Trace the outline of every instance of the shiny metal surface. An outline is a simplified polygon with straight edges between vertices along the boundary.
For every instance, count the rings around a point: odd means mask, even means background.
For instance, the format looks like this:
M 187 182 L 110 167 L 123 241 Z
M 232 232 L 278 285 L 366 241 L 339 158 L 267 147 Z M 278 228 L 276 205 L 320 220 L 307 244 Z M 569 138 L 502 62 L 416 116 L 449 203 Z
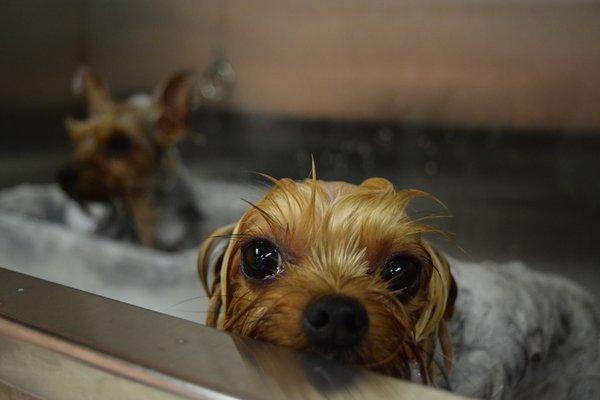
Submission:
M 22 391 L 10 385 L 4 383 L 0 380 L 0 399 L 21 400 L 39 400 L 40 398 L 32 395 L 28 393 Z
M 98 355 L 41 333 L 32 331 L 20 325 L 3 320 L 0 324 L 0 332 L 2 336 L 0 347 L 1 355 L 0 372 L 1 380 L 11 384 L 0 388 L 0 399 L 80 399 L 84 398 L 95 399 L 178 399 L 183 398 L 153 387 L 151 382 L 140 383 L 114 373 L 122 370 L 123 366 L 105 359 Z M 104 368 L 96 366 L 93 361 L 103 364 Z M 209 395 L 202 398 L 211 398 Z
M 170 399 L 179 398 L 202 399 L 244 398 L 251 399 L 314 398 L 340 398 L 453 399 L 454 395 L 351 367 L 341 365 L 248 339 L 243 339 L 199 325 L 6 270 L 0 268 L 0 382 L 11 385 L 0 388 L 0 393 L 17 393 L 14 388 L 44 399 L 112 398 L 127 399 Z

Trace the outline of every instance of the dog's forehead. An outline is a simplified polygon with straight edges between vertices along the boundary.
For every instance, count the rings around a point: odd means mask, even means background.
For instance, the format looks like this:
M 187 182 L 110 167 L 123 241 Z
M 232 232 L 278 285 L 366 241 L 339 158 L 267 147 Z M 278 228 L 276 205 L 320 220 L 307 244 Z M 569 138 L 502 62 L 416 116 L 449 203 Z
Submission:
M 79 137 L 83 138 L 85 137 L 97 139 L 103 139 L 115 133 L 123 133 L 134 136 L 141 137 L 145 137 L 147 132 L 152 125 L 153 118 L 155 113 L 152 108 L 136 104 L 132 104 L 127 101 L 125 102 L 114 102 L 111 108 L 104 112 L 92 115 L 86 119 L 77 121 L 69 125 L 69 129 L 76 132 Z
M 157 112 L 150 102 L 148 102 L 141 99 L 137 100 L 134 98 L 124 101 L 115 102 L 109 112 L 105 115 L 105 119 L 110 121 L 114 127 L 120 128 L 132 134 L 137 134 L 142 133 L 145 128 L 157 119 Z
M 242 226 L 249 227 L 263 219 L 268 226 L 270 221 L 275 221 L 280 225 L 292 225 L 296 222 L 314 217 L 313 222 L 317 223 L 337 199 L 344 194 L 351 193 L 357 186 L 345 182 L 329 181 L 295 181 L 283 179 L 268 191 L 260 201 L 248 209 L 242 219 Z
M 327 242 L 329 247 L 345 247 L 352 241 L 356 241 L 370 253 L 381 251 L 385 252 L 390 248 L 400 246 L 417 238 L 414 231 L 415 226 L 406 215 L 404 211 L 404 194 L 341 182 L 314 181 L 310 180 L 296 182 L 287 180 L 278 182 L 265 196 L 262 200 L 248 210 L 241 221 L 241 233 L 254 236 L 264 236 L 293 249 L 307 249 Z

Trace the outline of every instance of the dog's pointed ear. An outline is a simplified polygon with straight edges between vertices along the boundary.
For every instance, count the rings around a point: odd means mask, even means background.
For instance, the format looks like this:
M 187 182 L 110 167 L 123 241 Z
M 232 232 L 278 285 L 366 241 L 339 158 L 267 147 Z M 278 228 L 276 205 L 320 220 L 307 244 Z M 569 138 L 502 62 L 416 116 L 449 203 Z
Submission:
M 201 283 L 210 300 L 209 309 L 206 318 L 206 322 L 207 326 L 216 326 L 221 306 L 221 295 L 224 294 L 221 290 L 220 279 L 221 281 L 221 270 L 225 253 L 230 243 L 231 235 L 235 228 L 236 224 L 231 224 L 217 229 L 210 234 L 200 245 L 197 262 L 197 269 Z M 208 283 L 211 278 L 212 282 Z
M 186 121 L 194 102 L 195 94 L 194 75 L 189 71 L 180 71 L 172 76 L 165 82 L 156 89 L 156 101 L 161 111 L 160 117 L 157 123 L 158 131 L 158 141 L 168 146 L 186 135 Z
M 443 316 L 446 320 L 452 317 L 454 310 L 454 305 L 457 295 L 457 286 L 454 277 L 452 276 L 450 264 L 443 253 L 430 245 L 428 245 L 429 251 L 433 265 L 436 270 L 439 281 L 437 285 L 439 287 L 439 291 L 442 296 L 440 307 L 443 305 Z
M 423 245 L 429 256 L 432 266 L 434 270 L 430 277 L 426 290 L 428 300 L 426 309 L 421 313 L 423 318 L 418 320 L 415 326 L 418 340 L 422 337 L 427 337 L 438 329 L 438 325 L 448 318 L 452 316 L 454 302 L 456 295 L 456 286 L 450 270 L 450 266 L 445 256 L 427 242 L 423 241 Z
M 447 372 L 450 371 L 452 355 L 452 347 L 446 325 L 446 321 L 451 318 L 454 311 L 454 305 L 457 295 L 457 287 L 454 279 L 451 273 L 451 268 L 449 262 L 443 254 L 428 243 L 424 241 L 423 244 L 430 258 L 434 271 L 431 275 L 427 289 L 428 300 L 426 309 L 421 312 L 423 318 L 418 320 L 416 324 L 416 331 L 417 341 L 434 334 L 436 335 L 440 343 L 445 360 L 444 367 Z
M 388 191 L 394 191 L 394 185 L 386 179 L 378 177 L 374 177 L 364 180 L 359 186 L 362 187 L 374 190 L 383 191 L 387 192 Z
M 96 114 L 105 111 L 110 108 L 111 101 L 108 89 L 101 76 L 88 66 L 81 66 L 76 72 L 73 78 L 72 84 L 73 92 L 75 96 L 84 98 L 86 108 L 88 115 Z
M 220 279 L 220 270 L 225 252 L 230 242 L 230 237 L 236 225 L 232 224 L 218 228 L 208 235 L 206 239 L 201 243 L 198 254 L 197 264 L 197 268 L 201 283 L 205 291 L 208 295 L 212 294 L 215 282 Z M 209 288 L 209 276 L 213 272 L 213 281 Z

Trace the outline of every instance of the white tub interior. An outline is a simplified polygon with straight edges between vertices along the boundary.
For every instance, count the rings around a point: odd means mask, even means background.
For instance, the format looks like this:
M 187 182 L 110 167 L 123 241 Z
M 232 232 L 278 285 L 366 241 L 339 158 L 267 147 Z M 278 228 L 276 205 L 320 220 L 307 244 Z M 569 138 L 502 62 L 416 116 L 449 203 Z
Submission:
M 33 185 L 25 184 L 0 192 L 0 265 L 19 272 L 159 312 L 198 322 L 203 322 L 207 301 L 196 274 L 196 248 L 174 253 L 158 251 L 101 237 L 85 232 L 85 223 L 74 227 L 65 225 L 65 218 L 73 218 L 73 214 L 77 214 L 77 207 L 54 185 Z M 249 186 L 219 181 L 202 180 L 197 182 L 200 205 L 205 217 L 202 237 L 198 237 L 198 244 L 213 228 L 233 222 L 241 215 L 248 205 L 239 199 L 255 200 L 261 190 Z

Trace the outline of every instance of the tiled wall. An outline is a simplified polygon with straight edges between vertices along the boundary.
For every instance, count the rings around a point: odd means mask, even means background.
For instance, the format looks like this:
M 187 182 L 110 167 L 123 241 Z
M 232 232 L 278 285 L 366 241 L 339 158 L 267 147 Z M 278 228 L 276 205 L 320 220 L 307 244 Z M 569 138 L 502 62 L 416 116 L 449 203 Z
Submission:
M 200 72 L 210 63 L 214 48 L 221 43 L 237 74 L 237 84 L 229 105 L 241 110 L 274 114 L 396 120 L 422 124 L 579 130 L 600 128 L 600 2 L 596 1 L 536 0 L 501 1 L 497 0 L 333 0 L 317 2 L 294 0 L 198 0 L 127 0 L 91 0 L 76 2 L 63 0 L 58 2 L 9 2 L 9 13 L 1 12 L 13 39 L 8 45 L 13 63 L 0 67 L 9 89 L 1 94 L 2 105 L 54 102 L 64 99 L 66 80 L 78 57 L 94 65 L 108 77 L 116 93 L 151 87 L 174 69 L 191 66 Z

